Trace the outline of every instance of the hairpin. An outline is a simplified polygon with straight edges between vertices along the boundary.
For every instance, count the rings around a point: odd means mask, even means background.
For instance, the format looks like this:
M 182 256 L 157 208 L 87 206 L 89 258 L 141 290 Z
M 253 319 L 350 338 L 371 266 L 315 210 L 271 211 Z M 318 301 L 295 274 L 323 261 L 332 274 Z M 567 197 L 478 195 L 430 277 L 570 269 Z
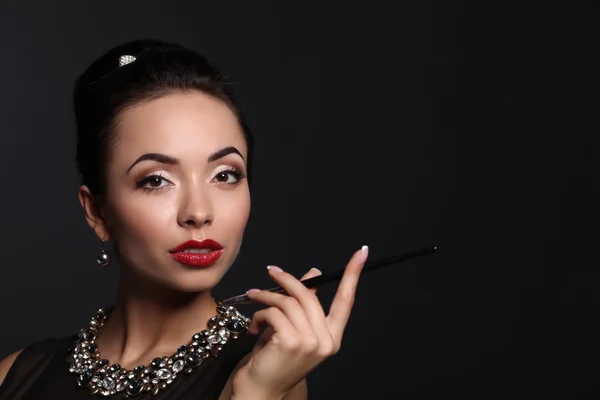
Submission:
M 135 57 L 131 55 L 123 55 L 119 57 L 119 67 L 121 67 L 130 63 L 136 60 L 136 57 Z

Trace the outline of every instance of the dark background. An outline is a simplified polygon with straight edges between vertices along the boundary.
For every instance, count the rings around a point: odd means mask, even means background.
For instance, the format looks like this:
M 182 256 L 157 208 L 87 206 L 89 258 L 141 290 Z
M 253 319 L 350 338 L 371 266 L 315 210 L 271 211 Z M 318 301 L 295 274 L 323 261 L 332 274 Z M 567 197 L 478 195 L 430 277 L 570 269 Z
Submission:
M 252 214 L 241 256 L 216 292 L 217 297 L 232 295 L 252 287 L 270 285 L 264 266 L 275 263 L 299 275 L 314 265 L 325 271 L 342 267 L 353 251 L 368 243 L 372 259 L 431 244 L 439 245 L 439 254 L 364 277 L 341 352 L 309 376 L 311 399 L 379 398 L 388 399 L 461 398 L 475 394 L 487 398 L 588 398 L 595 390 L 597 359 L 593 354 L 597 335 L 592 293 L 599 279 L 592 254 L 598 238 L 593 209 L 597 202 L 596 151 L 598 92 L 595 85 L 598 13 L 578 3 L 411 1 L 398 2 L 211 2 L 195 1 L 93 2 L 73 1 L 3 2 L 0 6 L 0 149 L 2 239 L 0 243 L 0 357 L 45 337 L 71 334 L 87 323 L 94 310 L 113 301 L 117 274 L 115 266 L 103 271 L 94 263 L 101 246 L 85 223 L 76 196 L 79 181 L 74 164 L 74 127 L 70 98 L 74 79 L 90 62 L 112 46 L 131 39 L 153 37 L 189 45 L 229 71 L 238 83 L 238 93 L 257 138 Z M 330 304 L 334 287 L 321 290 L 324 305 Z

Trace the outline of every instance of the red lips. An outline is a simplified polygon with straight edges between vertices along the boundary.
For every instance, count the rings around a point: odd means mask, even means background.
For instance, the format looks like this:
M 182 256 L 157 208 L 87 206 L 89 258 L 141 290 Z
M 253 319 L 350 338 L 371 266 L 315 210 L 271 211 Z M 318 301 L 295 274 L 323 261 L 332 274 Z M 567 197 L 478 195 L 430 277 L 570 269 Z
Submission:
M 207 267 L 212 265 L 219 259 L 223 252 L 223 246 L 211 239 L 206 239 L 202 241 L 190 240 L 179 245 L 170 252 L 172 257 L 179 263 L 194 267 Z M 197 250 L 205 250 L 200 252 Z

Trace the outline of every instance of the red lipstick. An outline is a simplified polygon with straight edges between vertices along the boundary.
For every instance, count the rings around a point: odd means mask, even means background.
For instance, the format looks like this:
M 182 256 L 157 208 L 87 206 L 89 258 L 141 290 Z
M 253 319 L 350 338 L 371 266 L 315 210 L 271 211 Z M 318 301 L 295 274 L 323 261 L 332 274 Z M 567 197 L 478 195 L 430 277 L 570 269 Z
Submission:
M 195 240 L 186 241 L 170 251 L 172 257 L 179 263 L 194 267 L 207 267 L 212 265 L 219 259 L 223 252 L 223 247 L 216 241 L 210 239 L 206 239 L 200 242 Z

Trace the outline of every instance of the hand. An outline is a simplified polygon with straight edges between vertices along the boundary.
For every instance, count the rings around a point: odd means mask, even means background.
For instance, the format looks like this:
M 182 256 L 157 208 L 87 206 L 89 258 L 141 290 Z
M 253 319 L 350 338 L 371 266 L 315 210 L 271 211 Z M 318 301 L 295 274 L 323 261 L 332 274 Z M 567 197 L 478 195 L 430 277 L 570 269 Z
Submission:
M 365 246 L 355 253 L 347 265 L 328 314 L 326 315 L 313 289 L 306 288 L 298 279 L 276 267 L 269 267 L 269 273 L 272 279 L 285 289 L 288 295 L 253 289 L 248 292 L 249 299 L 269 307 L 255 313 L 249 326 L 249 334 L 258 334 L 262 327 L 266 327 L 251 354 L 247 363 L 237 371 L 233 379 L 234 398 L 281 399 L 312 370 L 326 359 L 339 351 L 343 335 L 353 304 L 360 273 L 368 256 L 368 248 Z M 322 274 L 317 269 L 311 269 L 301 280 Z

